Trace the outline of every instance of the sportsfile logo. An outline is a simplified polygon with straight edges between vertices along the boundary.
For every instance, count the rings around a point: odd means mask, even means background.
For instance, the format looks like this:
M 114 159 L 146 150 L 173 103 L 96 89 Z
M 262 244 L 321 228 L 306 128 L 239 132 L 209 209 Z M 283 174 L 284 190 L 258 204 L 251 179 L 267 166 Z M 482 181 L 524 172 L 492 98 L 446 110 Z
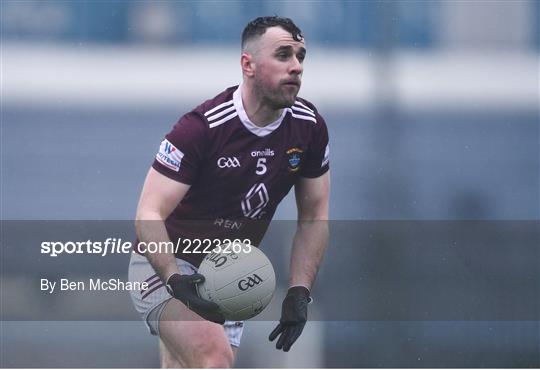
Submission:
M 221 157 L 217 160 L 217 164 L 219 168 L 233 168 L 240 167 L 241 165 L 239 160 L 235 157 Z
M 156 156 L 156 160 L 166 167 L 175 171 L 178 172 L 180 167 L 181 161 L 184 155 L 181 151 L 176 148 L 172 143 L 166 139 L 161 142 L 160 148 Z

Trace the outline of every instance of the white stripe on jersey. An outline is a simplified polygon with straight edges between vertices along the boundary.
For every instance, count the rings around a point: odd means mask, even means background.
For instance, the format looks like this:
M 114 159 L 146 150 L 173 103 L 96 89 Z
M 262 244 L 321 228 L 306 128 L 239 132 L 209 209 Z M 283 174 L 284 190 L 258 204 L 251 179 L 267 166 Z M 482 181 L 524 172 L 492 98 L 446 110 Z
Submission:
M 325 166 L 328 162 L 329 164 L 329 144 L 327 144 L 324 155 L 323 160 L 321 164 L 321 167 Z
M 238 112 L 235 110 L 234 112 L 222 119 L 218 121 L 214 122 L 209 125 L 210 128 L 212 128 L 216 127 L 220 125 L 237 116 L 238 116 Z
M 310 111 L 309 111 L 305 109 L 294 106 L 291 107 L 291 108 L 296 111 L 304 113 L 309 115 L 315 117 L 315 114 Z
M 301 115 L 293 113 L 292 109 L 290 108 L 286 108 L 287 111 L 291 113 L 292 117 L 300 119 L 312 121 L 312 122 L 317 123 L 316 119 L 314 117 L 310 116 Z
M 303 108 L 306 109 L 311 112 L 314 113 L 314 111 L 304 104 L 299 101 L 295 101 L 294 105 L 298 105 Z
M 234 108 L 236 107 L 232 106 L 228 108 L 215 114 L 211 116 L 207 117 L 208 121 L 211 121 L 216 119 L 236 109 Z
M 225 102 L 204 113 L 205 118 L 206 117 L 209 115 L 222 108 L 233 104 L 233 100 L 231 100 L 226 102 Z

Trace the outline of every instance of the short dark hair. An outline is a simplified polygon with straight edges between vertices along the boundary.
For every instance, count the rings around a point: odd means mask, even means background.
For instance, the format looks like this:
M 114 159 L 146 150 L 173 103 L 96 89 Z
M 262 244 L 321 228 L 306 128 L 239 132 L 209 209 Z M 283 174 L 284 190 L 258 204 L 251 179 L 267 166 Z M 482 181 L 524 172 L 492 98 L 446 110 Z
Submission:
M 262 36 L 268 28 L 278 26 L 290 33 L 295 41 L 302 41 L 303 36 L 301 31 L 290 18 L 275 16 L 267 16 L 263 17 L 259 17 L 249 22 L 244 29 L 242 33 L 241 44 L 242 50 L 244 49 L 246 42 L 255 37 Z

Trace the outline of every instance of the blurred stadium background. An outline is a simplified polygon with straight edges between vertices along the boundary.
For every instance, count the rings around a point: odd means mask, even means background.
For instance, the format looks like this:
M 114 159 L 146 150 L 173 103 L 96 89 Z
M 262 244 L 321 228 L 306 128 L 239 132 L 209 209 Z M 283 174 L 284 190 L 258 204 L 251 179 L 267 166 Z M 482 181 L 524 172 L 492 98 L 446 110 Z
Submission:
M 331 213 L 332 220 L 540 220 L 539 97 L 540 3 L 536 1 L 249 1 L 1 1 L 1 112 L 2 220 L 128 220 L 133 217 L 142 182 L 162 137 L 185 111 L 242 79 L 238 65 L 240 33 L 247 22 L 256 16 L 274 14 L 291 17 L 305 33 L 309 50 L 301 95 L 316 104 L 327 120 L 331 137 L 332 194 Z M 323 321 L 310 324 L 297 347 L 288 355 L 278 354 L 266 340 L 272 322 L 256 322 L 247 326 L 237 366 L 246 367 L 540 367 L 539 321 Z M 140 322 L 71 322 L 3 321 L 1 367 L 158 367 L 157 345 Z M 294 199 L 287 198 L 276 218 L 295 219 Z M 2 283 L 17 281 L 20 272 L 3 266 Z M 330 278 L 343 266 L 326 264 L 323 275 Z M 39 261 L 29 261 L 25 269 L 39 277 Z M 120 267 L 112 264 L 98 267 L 115 277 Z M 522 267 L 515 265 L 504 268 L 510 280 Z M 272 251 L 274 258 L 286 260 L 285 251 Z M 400 269 L 411 270 L 416 266 L 405 259 Z M 506 261 L 488 255 L 502 268 Z M 39 305 L 39 292 L 34 292 L 34 304 Z M 538 293 L 530 301 L 538 305 Z M 538 262 L 538 253 L 529 256 Z

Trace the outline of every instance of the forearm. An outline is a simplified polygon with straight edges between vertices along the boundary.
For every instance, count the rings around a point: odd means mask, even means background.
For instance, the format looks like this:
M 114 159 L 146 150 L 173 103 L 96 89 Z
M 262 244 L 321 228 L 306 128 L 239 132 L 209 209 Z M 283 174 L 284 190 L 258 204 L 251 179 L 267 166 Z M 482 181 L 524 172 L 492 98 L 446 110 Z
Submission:
M 164 222 L 159 215 L 148 213 L 139 216 L 136 222 L 136 230 L 139 241 L 145 243 L 154 242 L 158 243 L 163 242 L 170 242 L 170 239 L 166 230 Z M 163 281 L 166 281 L 168 277 L 175 273 L 179 273 L 174 254 L 171 248 L 162 248 L 163 250 L 151 253 L 146 251 L 145 256 Z
M 304 286 L 311 290 L 324 256 L 328 244 L 329 234 L 328 220 L 300 221 L 298 224 L 297 230 L 294 238 L 291 256 L 289 287 L 299 285 Z

